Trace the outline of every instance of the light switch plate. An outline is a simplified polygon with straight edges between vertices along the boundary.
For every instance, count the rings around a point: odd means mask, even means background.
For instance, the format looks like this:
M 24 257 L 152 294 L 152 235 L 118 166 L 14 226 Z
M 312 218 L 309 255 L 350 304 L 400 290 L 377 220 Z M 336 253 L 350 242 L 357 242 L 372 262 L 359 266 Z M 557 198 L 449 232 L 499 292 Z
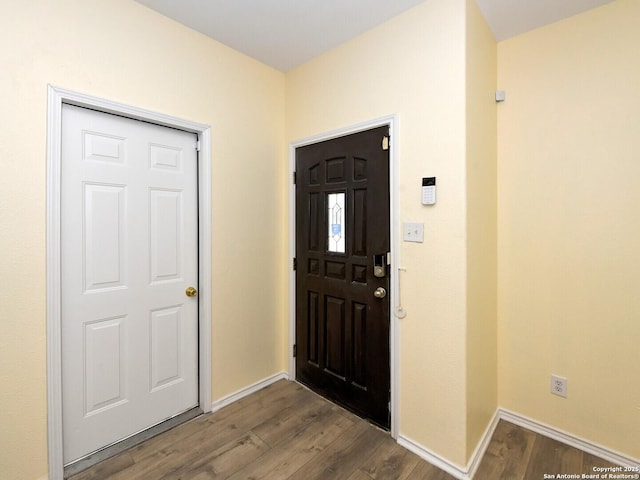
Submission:
M 416 223 L 404 222 L 403 225 L 403 240 L 407 242 L 413 242 L 422 243 L 424 240 L 424 223 Z

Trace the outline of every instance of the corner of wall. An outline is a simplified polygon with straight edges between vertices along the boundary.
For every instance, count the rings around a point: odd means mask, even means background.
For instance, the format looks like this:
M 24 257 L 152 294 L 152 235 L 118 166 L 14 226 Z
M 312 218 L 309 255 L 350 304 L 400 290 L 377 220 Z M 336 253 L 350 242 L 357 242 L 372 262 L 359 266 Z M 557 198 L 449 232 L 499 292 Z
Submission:
M 472 458 L 495 414 L 497 406 L 497 174 L 497 118 L 494 96 L 497 72 L 497 44 L 475 0 L 466 0 L 466 179 L 467 271 L 467 334 L 466 342 L 467 408 L 466 441 L 467 457 Z

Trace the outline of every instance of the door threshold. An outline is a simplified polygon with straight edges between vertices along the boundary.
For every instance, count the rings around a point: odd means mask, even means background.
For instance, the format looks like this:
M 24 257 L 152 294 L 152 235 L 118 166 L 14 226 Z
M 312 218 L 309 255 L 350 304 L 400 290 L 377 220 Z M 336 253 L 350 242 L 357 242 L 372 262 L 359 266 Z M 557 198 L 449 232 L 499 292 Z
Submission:
M 169 419 L 117 442 L 100 449 L 90 454 L 64 466 L 64 479 L 67 479 L 97 464 L 145 441 L 203 414 L 203 412 L 200 407 L 194 407 Z
M 366 422 L 373 427 L 386 434 L 391 434 L 390 427 L 383 426 L 364 415 L 360 412 L 337 400 L 327 395 L 322 391 L 316 390 L 312 387 L 296 379 L 295 382 L 306 390 L 307 390 L 348 413 L 357 417 Z

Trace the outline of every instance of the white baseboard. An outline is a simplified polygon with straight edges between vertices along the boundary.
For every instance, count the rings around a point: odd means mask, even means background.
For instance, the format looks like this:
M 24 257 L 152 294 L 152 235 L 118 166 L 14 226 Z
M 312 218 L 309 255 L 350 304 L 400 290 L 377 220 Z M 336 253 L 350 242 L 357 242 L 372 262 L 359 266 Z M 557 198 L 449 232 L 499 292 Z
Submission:
M 498 412 L 497 410 L 491 421 L 487 426 L 479 442 L 466 467 L 463 467 L 445 458 L 401 434 L 398 438 L 398 444 L 406 448 L 419 456 L 428 462 L 460 480 L 471 480 L 475 474 L 479 466 L 492 437 L 499 420 Z
M 289 379 L 288 373 L 284 371 L 268 377 L 253 384 L 243 388 L 231 394 L 225 396 L 213 402 L 211 412 L 214 412 L 266 387 L 280 380 Z
M 617 465 L 635 468 L 640 467 L 640 460 L 621 453 L 525 416 L 499 407 L 477 445 L 466 466 L 459 465 L 432 451 L 400 433 L 397 439 L 397 443 L 432 464 L 460 480 L 471 480 L 475 475 L 494 433 L 499 421 L 503 420 L 527 429 L 598 457 Z M 280 372 L 244 388 L 213 402 L 212 411 L 216 411 L 280 380 L 289 378 L 288 372 Z M 45 476 L 42 480 L 46 480 Z
M 429 463 L 448 473 L 459 480 L 471 480 L 469 475 L 467 469 L 443 457 L 414 441 L 400 434 L 396 442 L 401 446 L 414 453 Z
M 484 434 L 466 466 L 462 467 L 401 434 L 398 437 L 398 444 L 408 449 L 433 465 L 441 469 L 460 480 L 471 480 L 475 475 L 500 419 L 527 429 L 598 457 L 617 465 L 635 468 L 640 467 L 640 460 L 631 457 L 587 440 L 524 416 L 499 407 L 492 420 L 487 427 Z
M 596 456 L 615 464 L 625 467 L 640 467 L 640 460 L 631 457 L 577 436 L 519 414 L 509 411 L 505 409 L 499 408 L 498 413 L 499 418 L 537 433 L 553 439 L 565 444 Z
M 499 410 L 497 410 L 484 432 L 476 448 L 468 462 L 467 471 L 470 479 L 474 478 L 477 471 L 489 445 L 491 441 L 496 428 L 500 419 L 499 414 Z

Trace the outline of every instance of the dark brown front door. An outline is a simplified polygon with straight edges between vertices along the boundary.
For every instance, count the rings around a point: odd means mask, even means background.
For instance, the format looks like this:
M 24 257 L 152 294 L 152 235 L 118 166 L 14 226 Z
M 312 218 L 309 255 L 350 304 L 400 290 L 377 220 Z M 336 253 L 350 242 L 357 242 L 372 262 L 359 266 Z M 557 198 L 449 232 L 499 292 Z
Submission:
M 388 134 L 388 125 L 296 149 L 296 350 L 296 380 L 388 430 L 390 422 L 388 406 L 390 383 L 389 327 L 390 323 L 389 272 L 387 253 L 390 249 L 389 218 L 389 151 L 383 144 Z

